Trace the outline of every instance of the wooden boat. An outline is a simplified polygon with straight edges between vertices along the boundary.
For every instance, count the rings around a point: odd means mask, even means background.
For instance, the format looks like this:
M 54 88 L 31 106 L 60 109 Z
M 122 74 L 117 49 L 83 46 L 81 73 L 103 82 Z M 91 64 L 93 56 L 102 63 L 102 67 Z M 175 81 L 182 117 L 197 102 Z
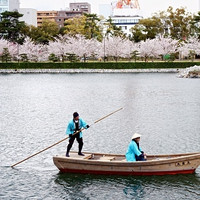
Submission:
M 93 174 L 97 174 L 120 175 L 166 175 L 185 174 L 189 174 L 194 173 L 196 169 L 200 164 L 200 153 L 175 154 L 169 155 L 148 155 L 147 161 L 127 162 L 124 155 L 113 154 L 91 153 L 85 153 L 84 152 L 85 156 L 80 156 L 75 152 L 70 152 L 70 157 L 61 156 L 57 156 L 53 157 L 54 163 L 59 170 L 64 173 L 70 173 Z

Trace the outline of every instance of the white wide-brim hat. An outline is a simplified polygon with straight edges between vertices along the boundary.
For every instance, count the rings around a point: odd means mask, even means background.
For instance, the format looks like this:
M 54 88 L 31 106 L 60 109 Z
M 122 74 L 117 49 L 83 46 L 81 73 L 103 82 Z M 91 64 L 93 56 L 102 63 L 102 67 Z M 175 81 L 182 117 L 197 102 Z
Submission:
M 134 133 L 131 139 L 134 140 L 132 139 L 140 138 L 142 136 L 140 134 L 136 133 Z

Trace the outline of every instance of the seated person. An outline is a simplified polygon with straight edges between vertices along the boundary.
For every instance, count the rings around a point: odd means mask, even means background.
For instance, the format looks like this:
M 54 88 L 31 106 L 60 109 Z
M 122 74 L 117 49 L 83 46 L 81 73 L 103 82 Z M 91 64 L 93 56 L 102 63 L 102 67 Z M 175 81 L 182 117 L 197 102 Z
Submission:
M 146 161 L 146 155 L 139 146 L 139 143 L 141 135 L 137 133 L 136 133 L 131 137 L 132 141 L 130 143 L 128 147 L 128 149 L 126 153 L 126 160 L 130 162 L 135 161 Z

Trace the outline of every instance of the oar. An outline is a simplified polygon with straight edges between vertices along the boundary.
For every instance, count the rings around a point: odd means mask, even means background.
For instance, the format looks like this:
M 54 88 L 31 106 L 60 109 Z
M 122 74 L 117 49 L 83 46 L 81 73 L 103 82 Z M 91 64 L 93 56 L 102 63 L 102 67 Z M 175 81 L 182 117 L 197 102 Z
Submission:
M 69 138 L 70 137 L 67 137 L 55 143 L 40 151 L 20 161 L 16 163 L 11 166 L 12 168 L 17 165 L 37 155 L 53 147 L 54 146 L 55 146 L 60 143 L 61 143 Z M 110 116 L 119 111 L 123 109 L 124 108 L 121 108 L 117 110 L 97 120 L 92 124 L 89 126 L 91 126 Z M 82 128 L 81 130 L 77 131 L 72 135 L 74 135 L 86 129 Z

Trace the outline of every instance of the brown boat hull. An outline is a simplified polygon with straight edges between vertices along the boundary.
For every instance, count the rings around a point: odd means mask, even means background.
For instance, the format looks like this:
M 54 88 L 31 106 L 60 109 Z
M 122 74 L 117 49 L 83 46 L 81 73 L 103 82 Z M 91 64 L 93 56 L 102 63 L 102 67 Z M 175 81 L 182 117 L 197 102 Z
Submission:
M 196 169 L 200 164 L 200 153 L 188 154 L 166 155 L 168 156 L 164 155 L 150 156 L 148 161 L 131 162 L 126 162 L 123 155 L 105 154 L 95 154 L 87 153 L 85 157 L 76 157 L 78 156 L 67 158 L 63 156 L 57 156 L 53 157 L 54 163 L 57 167 L 62 173 L 72 173 L 91 174 L 114 175 L 130 175 L 139 176 L 146 175 L 144 176 L 151 175 L 165 175 L 186 174 L 190 174 L 194 173 Z M 89 155 L 94 155 L 97 159 L 91 157 Z
M 100 171 L 94 170 L 87 170 L 69 169 L 59 169 L 61 173 L 70 173 L 87 174 L 91 174 L 108 175 L 113 175 L 132 176 L 146 176 L 159 175 L 169 175 L 186 174 L 192 174 L 195 172 L 195 168 L 194 170 L 188 170 L 170 171 L 164 171 L 146 172 L 131 172 L 113 171 L 104 171 L 98 170 Z

